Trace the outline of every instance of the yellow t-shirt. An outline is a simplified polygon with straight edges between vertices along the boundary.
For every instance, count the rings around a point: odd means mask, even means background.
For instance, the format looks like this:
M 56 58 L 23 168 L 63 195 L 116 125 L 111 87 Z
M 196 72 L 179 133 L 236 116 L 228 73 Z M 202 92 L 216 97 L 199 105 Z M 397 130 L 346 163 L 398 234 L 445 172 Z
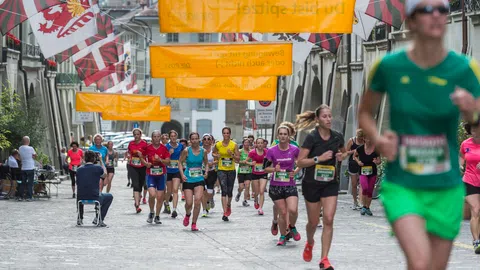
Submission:
M 215 145 L 218 151 L 219 156 L 218 169 L 218 170 L 222 170 L 227 171 L 235 170 L 235 162 L 233 156 L 227 152 L 228 148 L 234 154 L 235 150 L 236 143 L 230 140 L 230 141 L 227 147 L 223 146 L 223 145 L 222 141 L 217 142 Z

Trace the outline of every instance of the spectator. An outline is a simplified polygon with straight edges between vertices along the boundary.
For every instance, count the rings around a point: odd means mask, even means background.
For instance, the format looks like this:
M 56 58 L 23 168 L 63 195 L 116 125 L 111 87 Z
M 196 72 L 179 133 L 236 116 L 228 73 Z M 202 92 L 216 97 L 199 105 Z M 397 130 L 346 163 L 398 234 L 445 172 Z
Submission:
M 68 173 L 68 163 L 66 161 L 67 156 L 66 149 L 64 146 L 61 150 L 61 154 L 60 152 L 61 157 L 62 165 L 61 163 L 62 167 L 62 175 Z
M 92 135 L 89 135 L 86 141 L 85 142 L 85 147 L 88 148 L 92 146 Z
M 14 149 L 9 157 L 6 161 L 5 164 L 9 167 L 10 173 L 14 181 L 15 180 L 21 180 L 21 174 L 20 165 L 21 167 L 20 157 L 19 153 L 17 149 Z
M 17 200 L 20 201 L 24 199 L 27 201 L 32 201 L 33 191 L 34 173 L 35 163 L 34 159 L 38 156 L 37 155 L 33 147 L 29 146 L 30 144 L 30 139 L 28 136 L 24 136 L 22 140 L 23 144 L 19 149 L 19 152 L 22 164 L 21 169 L 22 177 L 21 182 L 19 188 L 19 192 Z M 26 187 L 26 197 L 24 197 L 25 189 Z
M 86 164 L 78 168 L 76 175 L 77 185 L 77 200 L 98 200 L 101 206 L 100 221 L 97 225 L 98 210 L 97 212 L 97 216 L 93 221 L 93 223 L 100 227 L 104 227 L 108 226 L 104 222 L 109 208 L 114 197 L 110 194 L 104 193 L 100 193 L 103 187 L 103 180 L 106 176 L 106 169 L 100 154 L 89 150 L 84 153 L 85 162 Z M 81 203 L 78 210 L 80 215 L 76 225 L 83 225 L 83 219 L 84 207 Z M 101 165 L 94 164 L 96 163 Z

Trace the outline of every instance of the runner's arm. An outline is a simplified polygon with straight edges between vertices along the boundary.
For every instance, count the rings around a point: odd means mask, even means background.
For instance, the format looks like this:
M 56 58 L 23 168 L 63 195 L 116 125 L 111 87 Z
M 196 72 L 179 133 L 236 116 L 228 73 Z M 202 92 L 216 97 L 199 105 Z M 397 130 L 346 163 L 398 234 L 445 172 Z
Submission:
M 350 155 L 354 153 L 354 150 L 351 150 L 351 148 L 353 144 L 353 139 L 350 139 L 347 144 L 346 149 L 348 149 L 349 156 Z
M 178 164 L 179 170 L 180 173 L 183 178 L 184 176 L 184 171 L 183 164 L 185 161 L 188 154 L 188 148 L 187 148 L 185 149 L 181 152 L 181 153 Z
M 235 161 L 236 162 L 238 163 L 240 159 L 240 154 L 239 149 L 237 144 L 236 143 L 234 150 L 234 155 L 233 157 Z
M 305 148 L 301 147 L 303 148 L 300 148 L 300 152 L 298 157 L 297 164 L 298 167 L 303 168 L 310 167 L 315 165 L 315 160 L 314 162 L 313 158 L 308 158 L 309 152 L 310 154 L 310 149 Z
M 376 111 L 380 104 L 384 93 L 373 91 L 369 89 L 365 93 L 362 98 L 359 108 L 359 113 L 358 117 L 359 123 L 359 127 L 363 129 L 364 132 L 367 137 L 371 138 L 373 144 L 376 144 L 379 134 L 377 124 L 374 118 Z
M 208 153 L 205 151 L 204 150 L 204 155 L 203 162 L 205 166 L 205 174 L 207 177 L 209 170 L 209 166 L 210 168 L 208 161 Z

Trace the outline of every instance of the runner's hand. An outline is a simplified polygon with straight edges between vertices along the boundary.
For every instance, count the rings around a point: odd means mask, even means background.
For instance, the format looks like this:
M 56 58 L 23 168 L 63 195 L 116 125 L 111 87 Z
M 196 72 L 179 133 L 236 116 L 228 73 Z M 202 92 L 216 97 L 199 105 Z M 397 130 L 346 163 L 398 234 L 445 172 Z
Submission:
M 173 148 L 169 150 L 169 153 L 172 154 L 174 153 L 174 149 Z
M 476 108 L 475 100 L 472 94 L 464 89 L 459 87 L 456 87 L 455 91 L 450 96 L 450 97 L 455 105 L 458 106 L 459 110 L 462 112 L 473 112 L 477 109 Z
M 252 166 L 256 166 L 256 161 L 253 161 L 252 164 Z
M 330 150 L 324 153 L 320 156 L 319 157 L 320 160 L 322 161 L 326 161 L 332 159 L 333 155 L 333 151 Z
M 343 153 L 340 151 L 338 151 L 335 155 L 337 161 L 342 161 L 343 159 Z
M 391 131 L 386 131 L 384 134 L 377 139 L 376 144 L 382 156 L 386 157 L 388 161 L 392 161 L 395 160 L 398 152 L 398 138 L 397 134 Z
M 152 164 L 151 163 L 147 163 L 146 166 L 147 168 L 151 168 L 152 166 Z
M 187 181 L 187 177 L 183 174 L 181 176 L 182 180 L 181 178 L 182 182 L 186 182 Z

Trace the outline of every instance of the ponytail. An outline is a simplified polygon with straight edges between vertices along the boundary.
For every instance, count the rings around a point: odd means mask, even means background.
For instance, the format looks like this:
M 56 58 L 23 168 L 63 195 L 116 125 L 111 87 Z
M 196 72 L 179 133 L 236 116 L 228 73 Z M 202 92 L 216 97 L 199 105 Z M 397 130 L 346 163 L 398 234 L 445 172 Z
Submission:
M 295 126 L 297 130 L 302 130 L 314 126 L 316 123 L 315 119 L 320 116 L 320 112 L 325 109 L 331 110 L 329 106 L 325 104 L 321 104 L 315 111 L 307 111 L 301 114 L 297 115 L 296 120 Z

